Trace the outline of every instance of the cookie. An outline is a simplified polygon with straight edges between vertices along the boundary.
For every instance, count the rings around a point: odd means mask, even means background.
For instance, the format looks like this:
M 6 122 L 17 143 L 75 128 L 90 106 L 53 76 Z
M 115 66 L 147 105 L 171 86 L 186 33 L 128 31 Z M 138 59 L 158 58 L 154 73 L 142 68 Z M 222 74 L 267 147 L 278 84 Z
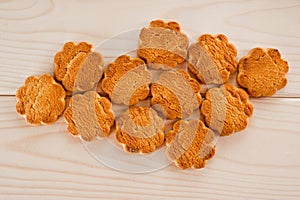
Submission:
M 157 28 L 162 28 L 169 29 L 174 31 L 181 32 L 181 28 L 179 24 L 176 22 L 171 21 L 169 22 L 165 22 L 162 20 L 155 20 L 150 22 L 150 27 Z
M 280 89 L 284 87 L 287 83 L 286 73 L 288 72 L 289 68 L 287 61 L 283 60 L 278 50 L 270 48 L 265 50 L 261 48 L 254 48 L 249 52 L 247 56 L 243 57 L 239 62 L 238 69 L 237 81 L 240 86 L 246 89 L 249 95 L 253 97 L 270 96 L 276 93 Z
M 116 59 L 105 68 L 104 73 L 104 78 L 101 84 L 103 91 L 108 94 L 112 101 L 114 103 L 118 104 L 133 105 L 144 99 L 148 97 L 150 90 L 149 86 L 152 80 L 152 76 L 150 72 L 146 69 L 146 65 L 142 59 L 138 58 L 132 58 L 126 55 L 122 55 Z
M 149 153 L 154 151 L 164 143 L 164 120 L 160 117 L 158 115 L 155 110 L 149 107 L 132 106 L 123 113 L 119 117 L 116 122 L 116 138 L 118 142 L 122 144 L 124 148 L 127 152 L 136 153 Z
M 246 128 L 248 123 L 248 118 L 252 115 L 253 111 L 253 107 L 249 100 L 248 94 L 242 89 L 234 86 L 228 83 L 227 83 L 219 88 L 215 87 L 208 90 L 206 94 L 206 98 L 203 102 L 201 108 L 201 112 L 204 116 L 207 126 L 219 132 L 221 136 L 226 136 L 231 134 L 242 130 Z
M 199 37 L 197 41 L 190 46 L 188 50 L 188 67 L 191 72 L 196 75 L 199 80 L 203 83 L 210 84 L 221 84 L 227 82 L 229 78 L 230 74 L 236 73 L 237 65 L 237 61 L 236 57 L 237 55 L 237 51 L 235 47 L 230 43 L 225 35 L 221 34 L 214 36 L 206 34 Z
M 214 136 L 213 131 L 206 127 L 202 121 L 198 120 L 191 120 L 187 121 L 183 120 L 180 120 L 174 123 L 172 130 L 168 131 L 166 135 L 166 143 L 167 147 L 166 152 L 167 157 L 172 161 L 175 162 L 176 166 L 183 169 L 192 168 L 203 168 L 205 165 L 207 160 L 213 157 L 215 153 Z
M 45 124 L 50 124 L 54 123 L 57 119 L 63 112 L 65 108 L 65 98 L 66 94 L 65 91 L 61 85 L 55 81 L 53 77 L 49 74 L 44 74 L 39 77 L 35 76 L 31 76 L 27 78 L 24 85 L 17 90 L 16 94 L 17 102 L 16 106 L 16 110 L 21 116 L 25 116 L 27 122 L 32 125 Z
M 150 23 L 150 27 L 144 27 L 141 31 L 139 37 L 138 56 L 146 60 L 149 67 L 155 69 L 165 69 L 176 68 L 180 64 L 184 63 L 186 59 L 187 55 L 187 50 L 189 42 L 188 37 L 183 33 L 181 31 L 180 25 L 176 22 L 165 22 L 161 20 L 155 20 Z
M 188 116 L 195 110 L 199 108 L 202 99 L 200 93 L 200 85 L 197 80 L 191 78 L 187 72 L 182 70 L 175 71 L 166 71 L 162 73 L 157 81 L 151 85 L 151 93 L 152 95 L 151 104 L 154 105 L 154 108 L 164 113 L 164 114 L 168 119 L 183 118 Z
M 64 114 L 64 118 L 68 126 L 68 131 L 74 136 L 78 136 L 85 141 L 93 141 L 96 137 L 100 138 L 108 136 L 110 134 L 112 127 L 114 123 L 114 115 L 111 109 L 111 103 L 108 99 L 104 97 L 100 97 L 95 91 L 89 91 L 83 94 L 77 94 L 72 96 L 69 103 L 69 107 L 65 110 Z
M 96 52 L 92 52 L 92 45 L 85 42 L 82 42 L 77 45 L 73 42 L 69 42 L 64 45 L 62 50 L 55 55 L 54 60 L 54 66 L 55 64 L 54 72 L 54 76 L 56 80 L 60 81 L 66 90 L 71 92 L 78 91 L 87 91 L 93 89 L 98 82 L 102 74 L 103 58 L 101 54 Z

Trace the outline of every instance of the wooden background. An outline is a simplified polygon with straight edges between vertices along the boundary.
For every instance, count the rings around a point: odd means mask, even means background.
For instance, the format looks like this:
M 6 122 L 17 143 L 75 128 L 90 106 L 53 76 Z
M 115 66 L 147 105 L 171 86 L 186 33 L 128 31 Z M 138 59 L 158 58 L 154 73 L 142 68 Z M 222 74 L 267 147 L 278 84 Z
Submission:
M 96 0 L 83 1 L 15 0 L 0 0 L 0 135 L 0 199 L 146 199 L 258 199 L 299 200 L 300 196 L 300 36 L 300 1 L 210 1 L 154 0 L 148 1 L 132 0 L 128 1 Z M 247 53 L 249 49 L 257 46 L 278 48 L 285 59 L 289 62 L 290 70 L 287 76 L 289 81 L 287 86 L 271 98 L 251 99 L 255 109 L 254 115 L 250 120 L 250 125 L 245 131 L 220 139 L 217 144 L 217 155 L 207 163 L 207 167 L 202 170 L 180 170 L 172 166 L 150 174 L 135 175 L 115 171 L 100 164 L 85 151 L 78 139 L 70 137 L 66 131 L 66 125 L 61 118 L 55 125 L 32 127 L 27 125 L 15 112 L 15 92 L 29 75 L 39 75 L 53 70 L 53 56 L 66 41 L 85 41 L 97 44 L 114 35 L 127 30 L 138 29 L 147 25 L 151 19 L 177 20 L 189 36 L 194 39 L 202 33 L 225 33 L 238 48 L 239 58 Z M 105 55 L 106 59 L 113 55 Z

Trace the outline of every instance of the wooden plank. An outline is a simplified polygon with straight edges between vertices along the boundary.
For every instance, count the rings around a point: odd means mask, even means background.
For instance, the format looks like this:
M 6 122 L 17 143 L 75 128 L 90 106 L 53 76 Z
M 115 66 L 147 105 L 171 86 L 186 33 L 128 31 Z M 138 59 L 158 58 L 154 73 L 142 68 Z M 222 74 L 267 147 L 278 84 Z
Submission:
M 172 165 L 162 170 L 149 174 L 138 175 L 119 172 L 106 167 L 96 161 L 84 150 L 79 140 L 70 136 L 66 131 L 66 125 L 62 119 L 50 126 L 38 126 L 32 127 L 27 125 L 24 120 L 15 113 L 15 97 L 0 97 L 0 133 L 2 138 L 0 142 L 0 199 L 135 199 L 139 198 L 148 199 L 275 199 L 295 200 L 300 198 L 300 163 L 299 154 L 300 126 L 298 122 L 300 117 L 300 100 L 292 98 L 288 99 L 276 98 L 255 99 L 251 100 L 254 105 L 255 111 L 248 128 L 244 131 L 228 137 L 220 138 L 217 144 L 216 156 L 207 163 L 207 167 L 202 170 L 181 170 Z
M 176 20 L 183 26 L 183 30 L 194 40 L 202 33 L 225 33 L 237 47 L 239 52 L 238 58 L 246 54 L 248 50 L 256 46 L 278 48 L 285 59 L 289 61 L 290 69 L 288 76 L 289 83 L 286 88 L 278 92 L 277 97 L 300 97 L 300 82 L 298 78 L 300 74 L 300 47 L 298 19 L 300 15 L 298 11 L 300 5 L 298 1 L 288 1 L 283 4 L 281 1 L 265 2 L 257 1 L 192 1 L 187 2 L 178 0 L 172 2 L 164 1 L 139 2 L 134 0 L 115 3 L 109 1 L 75 2 L 70 6 L 68 1 L 34 1 L 29 0 L 18 4 L 13 1 L 5 1 L 0 4 L 0 71 L 0 95 L 13 95 L 18 87 L 22 85 L 26 77 L 30 75 L 39 75 L 43 73 L 51 73 L 53 69 L 53 56 L 66 41 L 87 41 L 97 45 L 113 36 L 129 30 L 138 30 L 142 27 L 147 25 L 151 19 L 159 18 Z M 123 47 L 118 43 L 99 49 L 108 60 L 125 52 L 117 48 Z M 122 44 L 128 44 L 135 48 L 137 37 L 133 41 L 124 39 Z

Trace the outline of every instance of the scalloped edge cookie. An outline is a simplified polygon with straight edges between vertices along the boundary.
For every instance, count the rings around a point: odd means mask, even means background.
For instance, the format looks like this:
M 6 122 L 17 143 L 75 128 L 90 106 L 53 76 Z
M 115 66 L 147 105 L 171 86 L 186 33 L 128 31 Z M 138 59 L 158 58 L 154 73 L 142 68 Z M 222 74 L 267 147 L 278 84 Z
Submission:
M 75 136 L 79 136 L 82 140 L 87 141 L 92 141 L 97 138 L 101 138 L 106 137 L 111 133 L 112 127 L 114 124 L 114 114 L 112 110 L 111 111 L 112 106 L 111 102 L 105 97 L 101 97 L 97 92 L 93 91 L 89 91 L 83 94 L 77 94 L 72 96 L 69 102 L 69 105 L 66 109 L 64 113 L 64 119 L 68 125 L 67 129 L 71 135 Z
M 173 124 L 172 130 L 168 131 L 166 135 L 166 143 L 167 147 L 166 152 L 168 158 L 176 164 L 176 166 L 182 169 L 193 168 L 203 168 L 208 160 L 213 157 L 215 153 L 214 136 L 214 132 L 205 126 L 203 122 L 199 120 L 191 120 L 187 121 L 183 120 L 179 120 Z
M 249 95 L 241 88 L 237 88 L 231 84 L 227 83 L 220 87 L 215 87 L 208 90 L 206 94 L 206 99 L 202 103 L 201 112 L 204 116 L 205 122 L 208 127 L 219 132 L 221 136 L 225 136 L 230 135 L 235 132 L 238 132 L 243 130 L 247 127 L 248 123 L 248 119 L 253 113 L 253 107 L 249 100 Z
M 186 59 L 187 55 L 187 50 L 189 42 L 187 35 L 181 32 L 181 26 L 176 22 L 171 21 L 169 22 L 165 22 L 161 20 L 155 20 L 150 22 L 150 27 L 145 27 L 140 31 L 139 40 L 138 53 L 139 57 L 145 59 L 149 67 L 153 69 L 170 69 L 175 68 L 179 65 L 184 63 Z
M 17 102 L 16 106 L 16 110 L 20 115 L 25 117 L 27 122 L 32 125 L 36 125 L 41 124 L 45 125 L 54 123 L 63 112 L 65 108 L 65 98 L 66 94 L 65 91 L 61 85 L 55 81 L 53 77 L 49 74 L 44 74 L 38 77 L 36 76 L 31 76 L 27 78 L 24 85 L 17 90 L 16 94 Z
M 287 61 L 283 60 L 278 50 L 270 48 L 265 50 L 257 47 L 249 51 L 248 55 L 241 58 L 239 62 L 238 69 L 237 81 L 240 86 L 246 89 L 249 95 L 253 97 L 271 96 L 277 92 L 277 90 L 281 89 L 286 86 L 287 82 L 286 73 L 288 72 L 289 68 Z
M 224 34 L 220 34 L 213 36 L 209 34 L 204 34 L 199 37 L 197 41 L 190 46 L 188 50 L 188 67 L 191 72 L 199 79 L 201 83 L 212 84 L 222 84 L 228 81 L 230 74 L 236 73 L 237 67 L 237 50 L 233 44 L 229 43 L 228 39 Z

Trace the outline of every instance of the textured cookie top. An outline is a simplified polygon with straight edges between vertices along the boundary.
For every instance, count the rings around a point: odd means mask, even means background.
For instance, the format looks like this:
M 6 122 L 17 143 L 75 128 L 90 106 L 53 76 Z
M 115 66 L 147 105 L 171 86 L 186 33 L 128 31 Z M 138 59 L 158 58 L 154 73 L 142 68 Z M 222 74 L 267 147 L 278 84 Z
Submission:
M 73 42 L 69 42 L 64 45 L 62 50 L 55 55 L 54 60 L 55 67 L 54 70 L 54 75 L 57 80 L 62 82 L 62 84 L 66 90 L 72 92 L 77 90 L 82 91 L 91 90 L 99 80 L 101 76 L 102 72 L 103 59 L 101 54 L 97 53 L 92 53 L 92 45 L 85 42 L 82 42 L 77 45 Z
M 163 134 L 164 126 L 164 120 L 160 117 L 159 117 L 154 109 L 148 107 L 132 106 L 126 111 L 120 115 L 116 122 L 116 138 L 118 142 L 124 145 L 124 149 L 129 152 L 136 153 L 147 153 L 155 151 L 155 149 L 163 144 L 164 140 L 164 132 Z
M 183 169 L 190 168 L 203 168 L 205 165 L 207 160 L 211 158 L 215 153 L 214 139 L 214 135 L 213 131 L 209 129 L 204 125 L 202 121 L 198 120 L 192 120 L 188 121 L 180 120 L 174 123 L 172 130 L 168 131 L 166 135 L 166 142 L 167 146 L 166 153 L 169 159 L 174 162 L 178 167 Z
M 103 58 L 101 54 L 97 52 L 91 52 L 84 60 L 81 65 L 76 77 L 75 84 L 75 86 L 76 90 L 81 91 L 87 91 L 93 89 L 95 86 L 99 81 L 102 75 L 103 71 L 102 67 L 104 63 L 104 62 Z
M 178 23 L 174 22 L 164 22 L 161 20 L 151 21 L 150 27 L 144 27 L 141 31 L 139 37 L 139 41 L 138 54 L 141 58 L 145 59 L 149 67 L 156 69 L 162 69 L 175 68 L 179 64 L 183 63 L 187 57 L 188 37 L 184 33 L 180 32 L 180 27 Z
M 151 74 L 146 68 L 144 61 L 138 58 L 132 58 L 126 55 L 121 55 L 123 56 L 118 57 L 115 61 L 109 64 L 105 69 L 104 74 L 104 78 L 101 84 L 103 91 L 108 94 L 112 101 L 113 102 L 119 104 L 132 105 L 138 103 L 138 101 L 147 98 L 150 90 L 149 88 L 152 78 Z
M 225 35 L 221 34 L 214 36 L 206 34 L 199 37 L 197 41 L 189 47 L 188 54 L 188 66 L 190 71 L 196 75 L 199 80 L 203 83 L 209 84 L 211 83 L 218 84 L 225 83 L 229 79 L 229 75 L 235 72 L 237 68 L 237 59 L 236 61 L 237 52 L 236 48 L 230 43 Z
M 194 79 L 189 76 L 188 73 L 182 70 L 178 70 L 176 71 L 167 71 L 162 73 L 157 81 L 151 85 L 151 91 L 152 97 L 151 102 L 155 108 L 163 112 L 166 116 L 166 117 L 170 119 L 187 117 L 196 109 L 198 109 L 202 99 L 200 93 L 200 84 Z
M 206 98 L 203 102 L 201 108 L 201 113 L 204 115 L 206 124 L 211 128 L 219 132 L 221 136 L 225 136 L 245 129 L 248 123 L 248 118 L 252 115 L 253 111 L 253 107 L 249 100 L 248 94 L 241 88 L 238 88 L 228 83 L 218 88 L 212 88 L 208 90 L 206 94 Z
M 249 52 L 247 56 L 243 57 L 239 62 L 238 71 L 237 81 L 240 86 L 246 89 L 250 96 L 256 97 L 265 96 L 270 96 L 276 93 L 276 91 L 282 88 L 287 84 L 287 80 L 285 75 L 288 71 L 289 67 L 287 61 L 283 60 L 278 50 L 276 49 L 269 49 L 265 50 L 261 48 L 254 48 Z
M 64 118 L 68 125 L 68 131 L 74 136 L 80 136 L 82 140 L 88 141 L 92 141 L 97 137 L 101 138 L 109 135 L 112 127 L 114 123 L 114 115 L 111 109 L 111 104 L 109 100 L 104 97 L 100 97 L 99 94 L 93 91 L 89 91 L 84 94 L 76 94 L 70 99 L 69 106 L 64 113 Z
M 24 85 L 17 90 L 16 94 L 17 102 L 16 107 L 16 111 L 21 115 L 26 117 L 26 121 L 32 125 L 45 124 L 50 124 L 56 121 L 59 115 L 61 115 L 65 108 L 65 98 L 66 94 L 62 86 L 56 82 L 52 76 L 48 74 L 44 74 L 39 77 L 35 76 L 31 76 L 27 78 Z
M 164 22 L 163 20 L 155 20 L 150 22 L 150 27 L 158 28 L 162 28 L 169 29 L 171 30 L 180 32 L 181 30 L 181 29 L 180 25 L 176 22 L 172 21 L 168 22 Z

